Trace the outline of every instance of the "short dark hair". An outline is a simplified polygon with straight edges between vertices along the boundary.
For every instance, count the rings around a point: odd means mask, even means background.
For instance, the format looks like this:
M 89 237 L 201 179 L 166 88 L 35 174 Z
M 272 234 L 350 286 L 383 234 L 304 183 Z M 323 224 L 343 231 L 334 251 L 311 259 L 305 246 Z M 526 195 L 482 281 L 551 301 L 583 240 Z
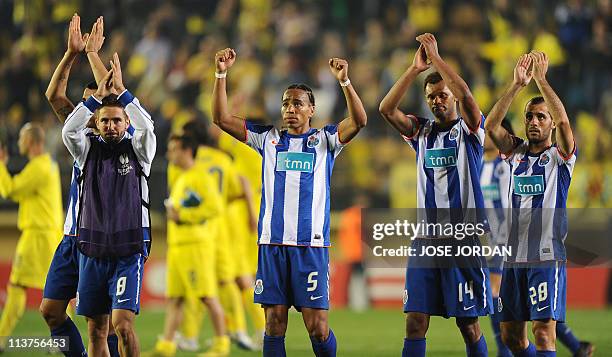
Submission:
M 184 135 L 186 134 L 180 135 L 174 134 L 170 136 L 168 141 L 177 141 L 181 143 L 181 147 L 184 149 L 191 149 L 192 153 L 192 158 L 196 158 L 197 150 L 199 145 L 197 140 L 191 135 Z
M 109 107 L 122 107 L 122 106 L 118 100 L 118 96 L 116 94 L 112 94 L 112 93 L 102 99 L 102 107 L 108 106 Z
M 187 135 L 191 136 L 201 145 L 213 146 L 212 140 L 208 132 L 208 126 L 202 121 L 197 119 L 191 121 L 187 123 L 183 126 L 183 135 Z
M 314 107 L 315 103 L 315 99 L 312 90 L 308 85 L 301 83 L 296 83 L 289 85 L 286 89 L 286 90 L 293 89 L 298 89 L 306 91 L 310 102 Z
M 427 85 L 430 84 L 434 84 L 438 83 L 443 80 L 443 79 L 439 72 L 433 72 L 426 76 L 426 77 L 424 81 L 423 90 L 425 90 Z
M 530 105 L 535 105 L 543 103 L 545 103 L 544 97 L 542 96 L 537 96 L 532 98 L 526 103 L 525 108 L 525 109 Z
M 96 82 L 94 81 L 92 81 L 87 84 L 86 88 L 92 90 L 97 90 L 98 88 L 98 86 Z
M 515 134 L 511 124 L 510 120 L 504 118 L 501 123 L 501 126 L 510 134 L 514 136 Z

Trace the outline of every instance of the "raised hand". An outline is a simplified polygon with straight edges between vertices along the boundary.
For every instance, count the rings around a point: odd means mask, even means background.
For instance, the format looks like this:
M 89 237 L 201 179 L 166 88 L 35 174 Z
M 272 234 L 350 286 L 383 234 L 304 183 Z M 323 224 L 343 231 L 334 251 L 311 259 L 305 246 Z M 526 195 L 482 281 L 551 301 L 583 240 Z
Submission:
M 421 43 L 426 53 L 427 58 L 430 60 L 440 57 L 438 52 L 437 41 L 432 33 L 425 33 L 418 36 L 417 35 L 416 40 Z
M 532 51 L 529 55 L 531 57 L 533 64 L 533 76 L 536 81 L 545 79 L 546 74 L 548 67 L 548 59 L 547 55 L 543 52 L 536 51 Z
M 126 89 L 123 83 L 122 78 L 122 74 L 121 67 L 118 54 L 115 51 L 113 58 L 110 62 L 112 75 L 112 86 L 117 93 L 120 94 Z
M 532 69 L 530 68 L 532 63 L 532 57 L 528 54 L 523 54 L 519 59 L 514 69 L 514 84 L 519 85 L 523 87 L 527 86 L 531 80 L 533 75 Z
M 105 38 L 103 35 L 104 31 L 104 24 L 102 15 L 100 16 L 93 25 L 91 32 L 85 46 L 85 53 L 92 52 L 99 52 L 104 42 Z
M 427 55 L 425 51 L 424 46 L 421 44 L 417 50 L 415 56 L 413 60 L 413 67 L 420 72 L 422 72 L 430 68 L 430 66 L 427 62 Z
M 220 73 L 228 70 L 234 63 L 236 59 L 236 53 L 232 48 L 228 48 L 218 51 L 215 55 L 215 59 L 216 71 Z
M 346 60 L 338 58 L 331 58 L 328 62 L 331 71 L 334 76 L 341 82 L 346 82 L 348 79 L 348 63 Z
M 83 35 L 81 34 L 80 25 L 80 16 L 75 13 L 72 18 L 69 24 L 68 35 L 67 52 L 74 54 L 81 52 L 85 47 L 88 40 L 89 35 L 87 33 Z
M 98 84 L 98 88 L 94 95 L 100 101 L 106 97 L 111 94 L 111 90 L 113 87 L 113 70 L 111 69 Z

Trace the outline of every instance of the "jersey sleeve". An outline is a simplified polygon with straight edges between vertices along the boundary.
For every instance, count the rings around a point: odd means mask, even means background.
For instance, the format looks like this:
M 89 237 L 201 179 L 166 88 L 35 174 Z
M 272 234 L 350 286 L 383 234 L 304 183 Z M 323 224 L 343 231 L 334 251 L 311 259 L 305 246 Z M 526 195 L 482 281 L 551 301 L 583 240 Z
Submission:
M 118 100 L 124 108 L 127 115 L 133 128 L 132 146 L 139 160 L 145 164 L 151 164 L 154 158 L 156 150 L 156 137 L 154 131 L 154 126 L 153 121 L 150 115 L 140 104 L 137 98 L 132 95 L 129 91 L 126 90 L 118 96 Z
M 17 202 L 36 191 L 36 190 L 41 184 L 47 180 L 47 176 L 44 170 L 38 169 L 33 165 L 29 164 L 18 174 L 12 177 L 3 163 L 0 163 L 0 195 L 4 198 L 9 198 Z
M 327 139 L 328 149 L 333 154 L 335 158 L 340 152 L 348 143 L 342 143 L 339 137 L 338 124 L 330 124 L 332 125 L 327 125 L 322 129 Z
M 574 141 L 574 149 L 569 155 L 565 156 L 561 153 L 556 144 L 554 146 L 555 148 L 553 156 L 554 156 L 558 166 L 564 165 L 568 168 L 570 173 L 572 173 L 577 159 L 577 153 L 578 155 L 576 143 Z
M 510 152 L 506 153 L 501 153 L 500 151 L 500 157 L 505 161 L 509 163 L 511 163 L 514 158 L 515 155 L 519 154 L 524 154 L 527 152 L 528 148 L 528 142 L 523 139 L 512 135 L 512 139 L 514 143 L 513 148 Z
M 412 120 L 416 128 L 412 136 L 401 135 L 402 139 L 412 147 L 416 151 L 418 147 L 418 142 L 424 127 L 427 125 L 429 120 L 425 118 L 417 117 L 411 114 L 407 114 L 407 119 Z
M 102 104 L 94 96 L 90 96 L 86 101 L 78 104 L 67 118 L 62 129 L 62 139 L 66 147 L 77 163 L 81 169 L 85 163 L 91 144 L 87 137 L 86 124 L 93 115 L 96 109 L 98 109 Z
M 257 151 L 261 154 L 262 152 L 266 137 L 269 132 L 275 128 L 271 125 L 265 125 L 253 123 L 253 122 L 245 119 L 246 139 L 245 143 Z
M 463 118 L 460 118 L 460 120 L 461 126 L 465 133 L 469 135 L 474 135 L 477 139 L 480 145 L 484 146 L 485 135 L 484 126 L 485 121 L 485 117 L 481 111 L 480 116 L 481 114 L 480 122 L 479 126 L 477 128 L 473 129 L 469 127 Z

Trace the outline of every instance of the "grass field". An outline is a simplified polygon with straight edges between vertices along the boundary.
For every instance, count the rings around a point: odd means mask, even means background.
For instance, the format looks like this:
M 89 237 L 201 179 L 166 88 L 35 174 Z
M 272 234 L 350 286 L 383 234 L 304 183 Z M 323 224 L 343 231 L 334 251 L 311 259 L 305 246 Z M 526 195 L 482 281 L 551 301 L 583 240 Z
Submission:
M 338 340 L 338 356 L 400 356 L 403 340 L 403 314 L 398 310 L 380 310 L 358 313 L 346 310 L 332 310 L 329 320 Z M 567 316 L 570 326 L 580 339 L 591 340 L 597 347 L 595 355 L 602 356 L 612 356 L 612 336 L 609 331 L 612 324 L 612 310 L 570 310 Z M 464 345 L 453 321 L 440 318 L 432 318 L 427 343 L 428 356 L 465 356 Z M 288 356 L 313 356 L 310 343 L 299 314 L 291 313 L 286 342 Z M 145 311 L 137 319 L 137 331 L 143 352 L 153 348 L 157 335 L 161 333 L 164 315 L 162 311 Z M 35 311 L 28 311 L 17 327 L 13 335 L 18 336 L 44 336 L 49 333 L 42 319 Z M 481 320 L 491 356 L 495 355 L 496 349 L 488 317 Z M 6 352 L 4 356 L 49 356 L 43 353 L 36 354 L 31 352 Z M 232 356 L 259 356 L 257 352 L 243 352 L 233 347 Z M 83 334 L 86 332 L 83 318 L 77 318 L 77 323 Z M 201 339 L 203 342 L 210 334 L 210 327 L 205 325 L 205 331 Z M 569 352 L 563 347 L 559 347 L 559 356 L 570 356 Z M 196 353 L 179 353 L 178 356 L 194 356 Z

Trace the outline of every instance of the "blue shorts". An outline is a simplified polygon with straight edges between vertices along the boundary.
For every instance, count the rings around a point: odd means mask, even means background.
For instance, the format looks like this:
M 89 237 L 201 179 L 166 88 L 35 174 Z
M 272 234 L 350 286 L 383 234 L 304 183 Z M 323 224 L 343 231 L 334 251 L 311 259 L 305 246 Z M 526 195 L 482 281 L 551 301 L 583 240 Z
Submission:
M 104 314 L 110 314 L 112 310 L 119 309 L 131 310 L 138 315 L 140 304 L 140 296 L 145 258 L 142 254 L 135 254 L 131 256 L 119 258 L 95 258 L 89 257 L 79 252 L 79 272 L 80 278 L 78 283 L 77 300 L 77 314 L 91 317 Z
M 406 270 L 406 280 L 403 298 L 404 312 L 418 312 L 447 318 L 452 317 L 470 317 L 485 316 L 493 313 L 492 300 L 489 277 L 489 271 L 483 258 L 470 256 L 464 257 L 446 257 L 412 256 L 408 261 L 408 266 Z M 428 245 L 447 245 L 457 244 L 456 239 L 439 239 L 434 242 L 430 239 L 415 239 L 411 247 L 421 252 L 421 246 Z M 472 241 L 464 240 L 464 244 L 470 242 L 477 245 L 476 240 Z
M 499 311 L 502 317 L 502 321 L 527 321 L 553 319 L 560 322 L 565 321 L 566 290 L 566 272 L 565 263 L 553 261 L 544 263 L 540 266 L 519 267 L 506 264 L 503 270 L 499 302 Z
M 59 300 L 70 300 L 76 296 L 77 289 L 79 278 L 79 252 L 74 237 L 65 235 L 57 248 L 48 271 L 45 285 L 43 293 L 44 298 Z
M 493 255 L 487 260 L 487 264 L 489 269 L 490 274 L 496 274 L 501 275 L 503 270 L 503 261 L 504 257 L 500 255 Z M 505 246 L 503 245 L 498 245 L 498 247 L 502 248 Z
M 294 306 L 299 310 L 303 307 L 329 310 L 329 252 L 327 247 L 314 247 L 267 245 L 259 245 L 258 260 L 258 266 L 254 291 L 254 302 L 264 305 L 279 305 Z

